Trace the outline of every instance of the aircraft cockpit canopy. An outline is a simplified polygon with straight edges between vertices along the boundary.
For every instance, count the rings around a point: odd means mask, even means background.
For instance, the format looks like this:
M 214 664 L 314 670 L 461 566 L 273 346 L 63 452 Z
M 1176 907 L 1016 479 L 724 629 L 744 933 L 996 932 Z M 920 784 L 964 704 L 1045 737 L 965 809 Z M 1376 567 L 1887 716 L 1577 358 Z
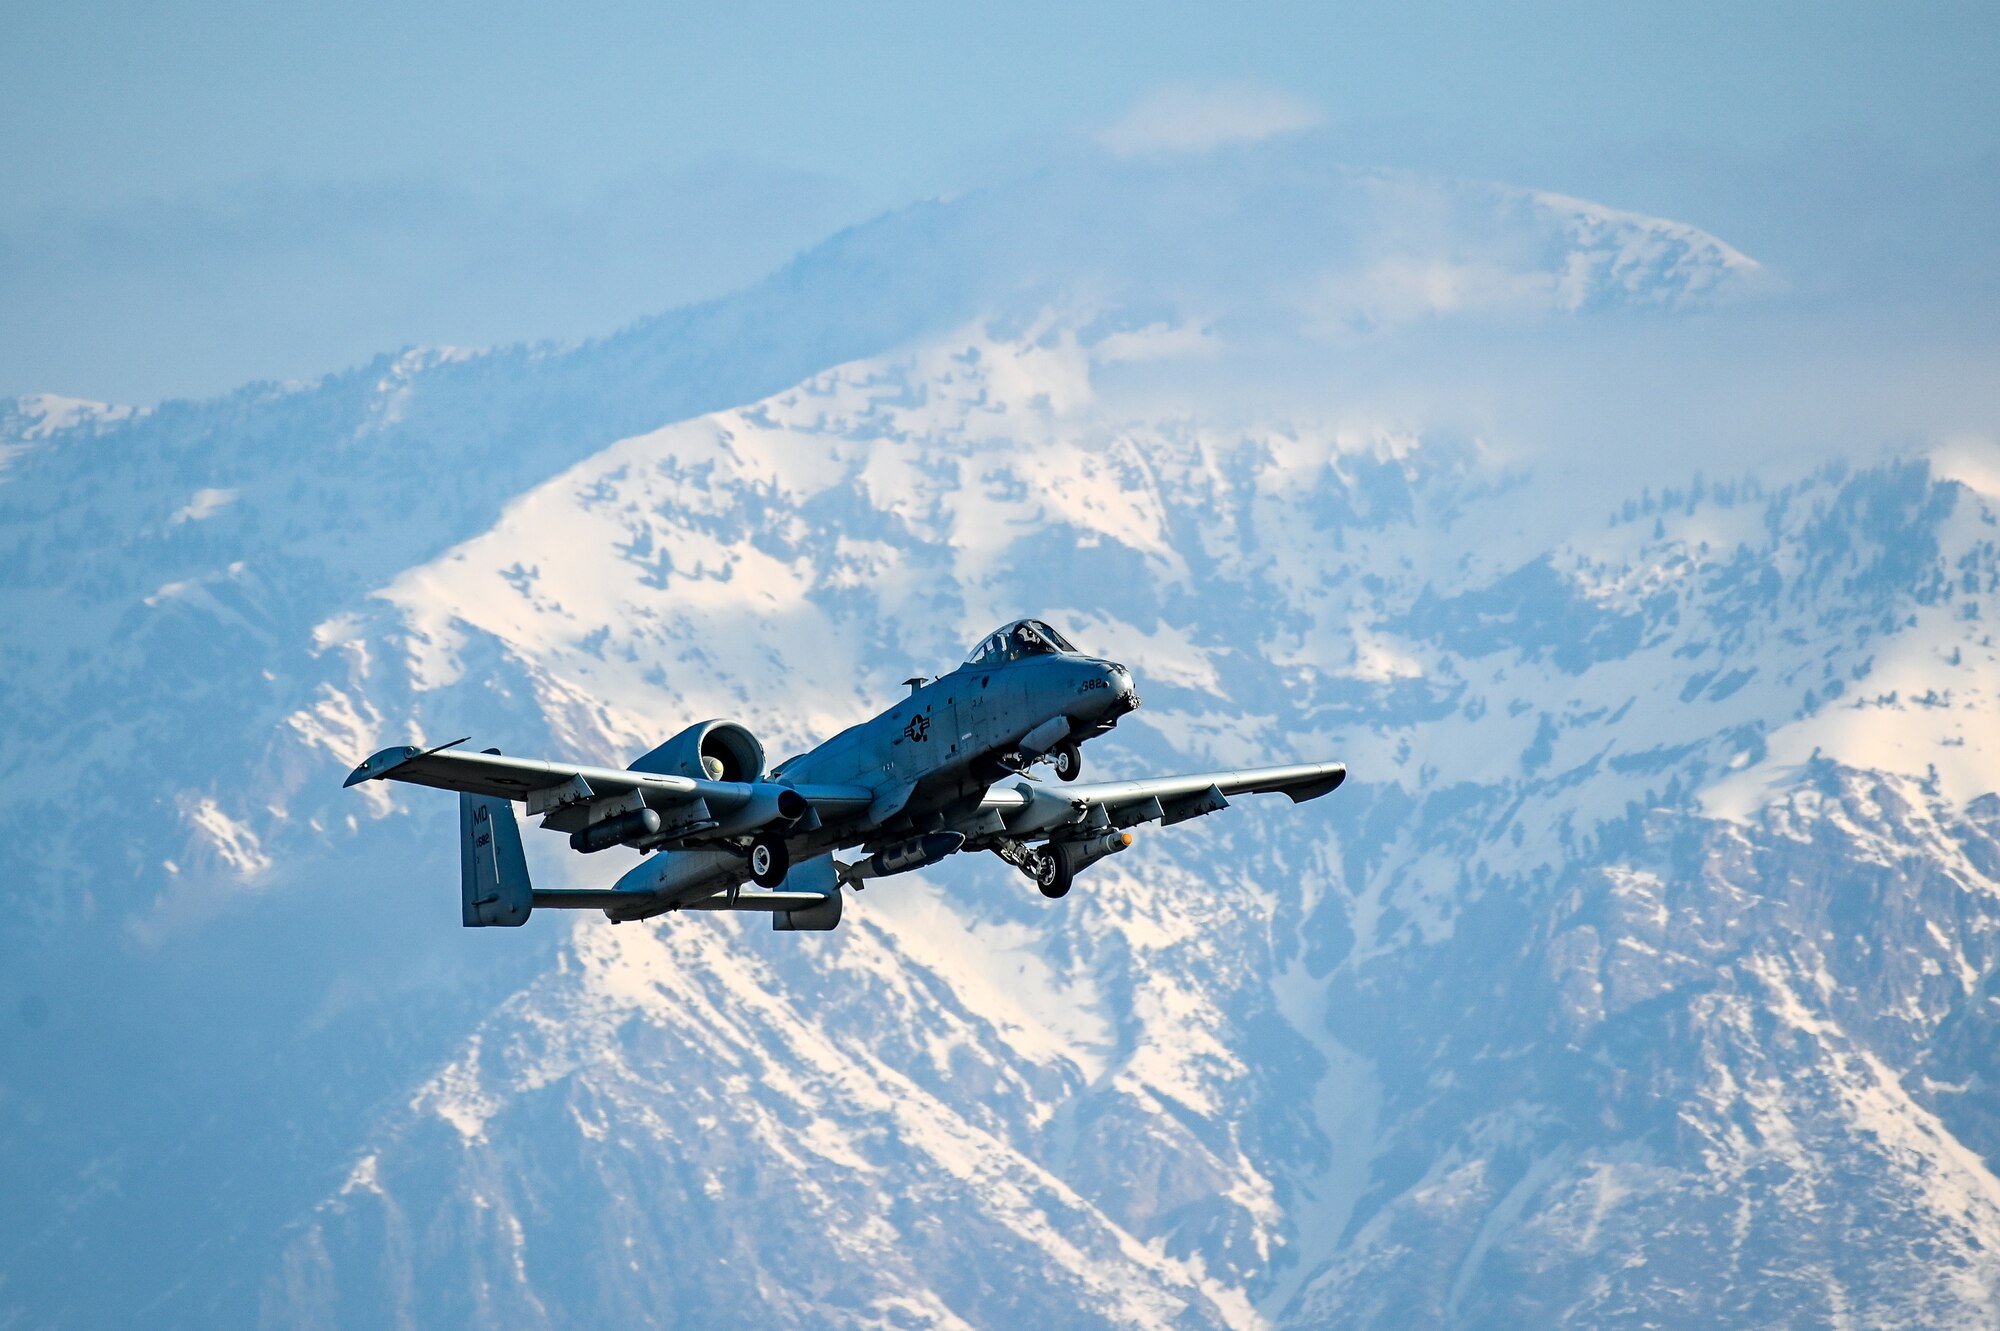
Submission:
M 1070 642 L 1045 622 L 1032 619 L 1022 619 L 1002 628 L 984 640 L 969 658 L 966 664 L 977 667 L 988 667 L 1033 656 L 1065 653 L 1074 654 L 1077 650 Z

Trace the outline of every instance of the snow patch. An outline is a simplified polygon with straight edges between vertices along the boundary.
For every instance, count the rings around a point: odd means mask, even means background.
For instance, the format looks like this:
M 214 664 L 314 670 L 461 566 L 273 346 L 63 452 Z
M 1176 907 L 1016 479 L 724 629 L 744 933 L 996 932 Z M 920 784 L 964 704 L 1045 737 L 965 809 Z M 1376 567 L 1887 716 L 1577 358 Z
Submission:
M 263 851 L 258 837 L 248 826 L 224 813 L 214 798 L 204 797 L 195 802 L 187 816 L 189 821 L 218 857 L 240 878 L 248 880 L 260 876 L 272 866 L 272 859 Z
M 1116 1034 L 1092 979 L 1087 973 L 1064 975 L 1042 955 L 1047 942 L 1041 931 L 1019 924 L 977 921 L 934 883 L 912 874 L 866 893 L 856 904 L 866 906 L 866 922 L 885 931 L 897 949 L 953 986 L 968 1009 L 991 1021 L 1002 1039 L 1022 1058 L 1041 1063 L 1063 1058 L 1077 1066 L 1088 1081 L 1103 1075 Z
M 1933 475 L 1941 480 L 1956 481 L 1992 501 L 2000 502 L 2000 440 L 1989 436 L 1966 435 L 1947 441 L 1930 454 Z
M 14 441 L 45 441 L 61 432 L 82 426 L 101 426 L 135 419 L 148 413 L 132 406 L 109 404 L 47 393 L 26 395 L 13 400 L 11 413 L 16 423 L 10 423 L 7 433 Z
M 235 503 L 239 496 L 237 490 L 228 488 L 203 488 L 196 491 L 187 504 L 175 512 L 170 519 L 170 525 L 203 521 Z
M 485 1124 L 503 1108 L 503 1100 L 483 1086 L 480 1069 L 483 1035 L 474 1034 L 460 1057 L 450 1063 L 420 1088 L 408 1105 L 412 1112 L 433 1114 L 453 1127 L 467 1146 L 485 1141 Z

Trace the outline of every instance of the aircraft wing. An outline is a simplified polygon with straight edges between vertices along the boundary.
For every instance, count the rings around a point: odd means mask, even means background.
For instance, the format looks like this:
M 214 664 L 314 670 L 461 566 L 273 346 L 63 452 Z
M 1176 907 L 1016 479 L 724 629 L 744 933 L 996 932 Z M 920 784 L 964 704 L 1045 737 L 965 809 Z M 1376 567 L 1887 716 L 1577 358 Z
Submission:
M 1070 798 L 1114 808 L 1156 798 L 1164 803 L 1215 790 L 1223 795 L 1257 793 L 1286 793 L 1296 804 L 1335 790 L 1347 777 L 1344 763 L 1321 763 L 1246 769 L 1119 782 L 1075 783 L 1064 791 Z
M 378 751 L 353 770 L 343 785 L 352 786 L 373 779 L 391 779 L 448 790 L 529 802 L 531 814 L 540 812 L 532 795 L 548 792 L 550 808 L 567 801 L 554 797 L 562 791 L 600 797 L 620 795 L 634 790 L 661 797 L 665 803 L 696 798 L 701 784 L 690 778 L 572 764 L 549 762 L 445 748 L 427 750 L 402 746 Z M 588 789 L 578 792 L 579 781 Z
M 661 810 L 702 800 L 715 811 L 734 810 L 774 788 L 768 783 L 724 782 L 630 770 L 525 759 L 492 753 L 468 752 L 449 745 L 427 750 L 405 745 L 379 751 L 354 769 L 343 785 L 350 786 L 375 779 L 392 779 L 430 787 L 523 802 L 530 816 L 549 814 L 594 801 L 638 793 L 648 806 Z M 850 812 L 867 807 L 875 792 L 861 787 L 804 785 L 789 787 L 827 815 Z
M 1065 786 L 1023 780 L 988 791 L 981 807 L 1000 812 L 1010 831 L 1027 836 L 1080 824 L 1117 828 L 1155 820 L 1167 826 L 1226 808 L 1230 794 L 1283 793 L 1298 803 L 1332 792 L 1346 779 L 1344 763 L 1319 763 L 1244 769 L 1117 782 L 1082 782 Z M 1097 809 L 1105 811 L 1103 821 L 1097 821 Z

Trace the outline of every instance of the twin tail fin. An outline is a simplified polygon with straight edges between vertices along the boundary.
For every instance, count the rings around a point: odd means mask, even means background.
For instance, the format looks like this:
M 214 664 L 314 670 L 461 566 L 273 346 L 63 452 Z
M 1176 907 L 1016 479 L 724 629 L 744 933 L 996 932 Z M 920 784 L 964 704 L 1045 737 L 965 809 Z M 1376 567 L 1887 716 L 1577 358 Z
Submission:
M 527 922 L 533 906 L 533 890 L 526 866 L 518 826 L 511 802 L 505 799 L 461 793 L 461 881 L 465 927 L 518 926 Z

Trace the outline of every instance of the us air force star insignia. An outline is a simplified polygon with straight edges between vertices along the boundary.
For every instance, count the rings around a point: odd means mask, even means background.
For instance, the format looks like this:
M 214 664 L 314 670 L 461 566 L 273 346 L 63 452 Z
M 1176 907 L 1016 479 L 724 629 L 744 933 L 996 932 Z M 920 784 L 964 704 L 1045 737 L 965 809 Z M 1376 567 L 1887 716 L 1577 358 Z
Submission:
M 904 730 L 906 737 L 913 742 L 927 742 L 930 725 L 929 718 L 923 714 L 917 714 L 911 718 Z

